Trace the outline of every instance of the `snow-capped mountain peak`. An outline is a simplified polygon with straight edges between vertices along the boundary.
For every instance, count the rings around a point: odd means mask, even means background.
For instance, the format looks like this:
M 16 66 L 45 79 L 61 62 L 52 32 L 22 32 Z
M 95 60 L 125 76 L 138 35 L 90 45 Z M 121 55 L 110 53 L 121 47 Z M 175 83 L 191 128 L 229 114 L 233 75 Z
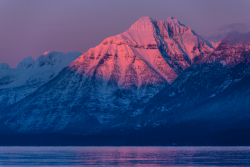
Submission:
M 128 29 L 131 31 L 154 31 L 155 29 L 154 24 L 153 26 L 153 22 L 154 20 L 147 16 L 145 17 L 141 17 Z
M 178 20 L 176 18 L 169 16 L 166 21 L 166 22 L 171 23 L 175 23 L 179 24 Z
M 4 72 L 0 73 L 0 83 L 1 83 L 1 79 L 4 78 L 8 77 L 11 82 L 8 82 L 8 84 L 0 84 L 0 88 L 8 88 L 20 86 L 27 84 L 31 79 L 33 83 L 35 78 L 39 83 L 41 80 L 48 81 L 49 78 L 56 75 L 61 69 L 65 67 L 74 60 L 82 54 L 78 52 L 67 53 L 67 54 L 61 52 L 57 52 L 53 51 L 54 52 L 47 52 L 47 53 L 40 56 L 34 61 L 33 57 L 28 57 L 24 59 L 20 62 L 16 68 L 12 69 L 7 67 L 9 66 L 5 64 L 1 64 L 2 68 L 9 69 Z
M 19 69 L 25 69 L 29 68 L 33 66 L 35 62 L 33 58 L 31 57 L 26 57 L 28 58 L 24 58 L 21 62 L 20 61 L 17 67 Z
M 180 137 L 190 132 L 200 141 L 199 135 L 209 136 L 213 134 L 222 139 L 217 135 L 226 131 L 227 133 L 244 128 L 249 129 L 250 90 L 249 85 L 250 78 L 249 73 L 250 46 L 242 43 L 232 45 L 226 39 L 219 44 L 206 42 L 192 30 L 171 17 L 165 21 L 152 19 L 148 17 L 142 17 L 127 30 L 118 35 L 107 38 L 99 45 L 89 50 L 67 66 L 65 54 L 57 52 L 46 52 L 36 60 L 34 66 L 22 69 L 13 73 L 21 75 L 13 77 L 10 75 L 0 78 L 0 108 L 8 103 L 14 104 L 4 109 L 0 117 L 8 127 L 18 132 L 29 133 L 49 133 L 53 132 L 87 134 L 95 133 L 104 134 L 126 134 L 132 130 L 142 129 L 143 133 L 148 129 L 151 134 L 164 133 L 164 141 L 168 135 L 173 142 L 172 134 L 180 129 Z M 0 69 L 8 69 L 0 71 L 0 76 L 9 70 L 7 64 L 1 64 Z M 23 62 L 24 66 L 29 63 L 28 59 Z M 68 58 L 76 53 L 71 53 Z
M 6 70 L 10 69 L 9 64 L 7 63 L 1 63 L 0 66 L 0 70 Z
M 250 50 L 250 44 L 246 43 L 244 43 L 240 40 L 237 42 L 235 42 L 232 36 L 230 36 L 226 38 L 219 43 L 214 51 L 207 57 L 200 62 L 198 64 L 211 63 L 209 64 L 217 62 L 228 66 L 234 66 L 240 63 L 241 62 L 249 62 L 250 60 L 248 53 Z
M 52 51 L 53 52 L 46 52 L 42 55 L 36 59 L 35 64 L 37 67 L 41 67 L 45 65 L 54 65 L 58 63 L 59 63 L 65 59 L 63 58 L 67 58 L 66 57 L 64 53 Z
M 0 64 L 0 107 L 1 109 L 20 100 L 36 90 L 40 86 L 52 79 L 65 67 L 82 54 L 78 52 L 71 52 L 66 54 L 61 52 L 48 52 L 38 57 L 34 62 L 34 58 L 28 57 L 21 61 L 16 68 L 10 68 L 7 63 Z
M 29 131 L 38 128 L 46 131 L 51 127 L 55 127 L 52 131 L 59 131 L 67 127 L 72 130 L 84 128 L 85 124 L 80 126 L 76 126 L 75 121 L 80 122 L 88 120 L 98 122 L 93 126 L 107 124 L 120 117 L 125 113 L 135 110 L 138 105 L 142 105 L 146 103 L 164 87 L 170 85 L 177 77 L 181 73 L 194 62 L 207 56 L 214 48 L 191 30 L 190 28 L 180 24 L 177 20 L 172 18 L 165 21 L 152 19 L 148 17 L 142 17 L 126 31 L 120 34 L 105 39 L 102 43 L 83 54 L 60 72 L 56 77 L 42 86 L 34 93 L 18 103 L 11 110 L 16 111 L 14 108 L 25 103 L 25 107 L 14 114 L 21 114 L 19 123 L 11 127 L 20 131 Z M 61 60 L 57 53 L 52 53 L 48 52 L 35 61 L 35 67 L 46 69 Z M 21 119 L 26 117 L 26 113 L 33 113 L 32 120 Z M 70 128 L 70 124 L 75 125 Z M 38 120 L 47 120 L 42 122 Z

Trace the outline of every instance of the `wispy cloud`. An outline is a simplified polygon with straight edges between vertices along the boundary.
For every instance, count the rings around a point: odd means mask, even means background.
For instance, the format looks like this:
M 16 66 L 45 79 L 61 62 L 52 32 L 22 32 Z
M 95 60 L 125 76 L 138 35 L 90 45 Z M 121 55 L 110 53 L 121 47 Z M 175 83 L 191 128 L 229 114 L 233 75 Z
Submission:
M 250 42 L 250 31 L 246 32 L 245 32 L 232 31 L 228 33 L 227 36 L 228 37 L 230 38 L 230 44 L 242 43 L 244 44 Z
M 244 32 L 249 30 L 249 25 L 244 23 L 235 23 L 233 24 L 225 25 L 219 28 L 218 30 L 222 32 L 228 32 L 235 31 Z
M 205 37 L 207 39 L 210 41 L 212 41 L 217 42 L 222 40 L 229 36 L 233 37 L 236 40 L 233 42 L 240 41 L 241 38 L 243 43 L 250 40 L 249 33 L 250 35 L 250 25 L 245 23 L 235 23 L 231 24 L 225 25 L 219 28 L 218 28 L 217 32 L 209 36 Z M 237 41 L 236 39 L 237 37 Z

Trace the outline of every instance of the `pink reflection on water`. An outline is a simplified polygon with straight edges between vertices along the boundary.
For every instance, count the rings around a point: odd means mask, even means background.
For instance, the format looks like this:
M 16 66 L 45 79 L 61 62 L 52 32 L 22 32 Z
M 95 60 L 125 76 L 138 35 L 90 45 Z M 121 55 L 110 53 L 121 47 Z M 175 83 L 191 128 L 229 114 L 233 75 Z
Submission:
M 191 166 L 250 166 L 250 147 L 0 147 L 0 166 L 3 167 L 17 166 L 21 167 L 28 166 L 48 166 L 46 167 L 55 166 L 127 166 Z

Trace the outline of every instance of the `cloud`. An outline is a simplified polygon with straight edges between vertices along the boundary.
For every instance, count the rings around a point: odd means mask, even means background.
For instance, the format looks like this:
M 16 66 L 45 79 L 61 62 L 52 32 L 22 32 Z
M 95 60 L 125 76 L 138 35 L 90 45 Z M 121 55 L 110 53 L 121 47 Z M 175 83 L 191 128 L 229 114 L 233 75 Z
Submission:
M 250 38 L 249 39 L 250 29 L 250 25 L 245 23 L 235 23 L 231 24 L 225 25 L 217 29 L 217 33 L 215 33 L 209 36 L 205 37 L 207 40 L 215 42 L 218 42 L 230 36 L 232 36 L 230 37 L 235 40 L 232 41 L 237 42 L 235 41 L 240 41 L 241 38 L 243 43 L 248 42 Z
M 218 42 L 224 39 L 226 36 L 223 32 L 223 34 L 215 33 L 217 34 L 213 34 L 209 36 L 204 36 L 204 39 L 206 39 L 213 42 Z
M 249 25 L 244 23 L 233 23 L 235 24 L 231 24 L 225 25 L 219 28 L 218 30 L 222 32 L 228 32 L 235 31 L 244 32 L 249 30 Z
M 227 34 L 227 38 L 229 38 L 230 44 L 235 44 L 240 43 L 245 44 L 250 42 L 250 31 L 246 32 L 232 31 Z

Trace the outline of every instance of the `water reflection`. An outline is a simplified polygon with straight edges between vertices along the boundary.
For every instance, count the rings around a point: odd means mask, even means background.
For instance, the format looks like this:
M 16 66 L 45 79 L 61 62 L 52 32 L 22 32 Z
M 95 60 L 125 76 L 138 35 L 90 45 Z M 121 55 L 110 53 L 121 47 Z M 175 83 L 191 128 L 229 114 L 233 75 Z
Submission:
M 92 166 L 250 166 L 250 147 L 0 147 L 0 166 L 51 166 L 85 166 L 83 165 Z

